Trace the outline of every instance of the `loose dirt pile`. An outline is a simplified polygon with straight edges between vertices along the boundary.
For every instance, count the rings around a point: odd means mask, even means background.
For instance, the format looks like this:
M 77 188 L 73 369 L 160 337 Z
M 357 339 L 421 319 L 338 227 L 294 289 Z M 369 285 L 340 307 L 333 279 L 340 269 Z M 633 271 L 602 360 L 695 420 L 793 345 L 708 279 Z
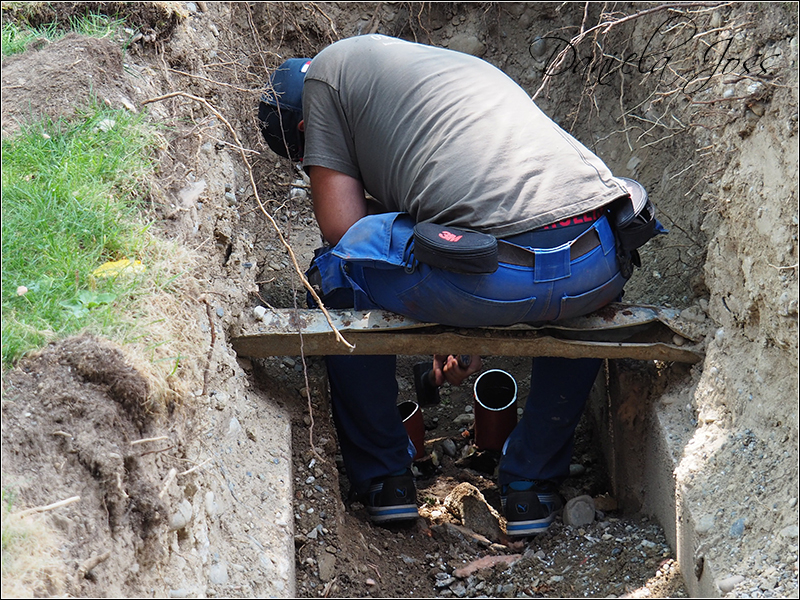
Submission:
M 647 517 L 653 501 L 644 497 L 641 515 L 622 511 L 589 418 L 582 424 L 572 475 L 561 490 L 568 499 L 586 494 L 597 500 L 598 520 L 582 528 L 562 524 L 526 544 L 466 528 L 445 500 L 458 484 L 470 483 L 498 510 L 493 457 L 468 457 L 469 386 L 444 390 L 442 404 L 425 409 L 428 450 L 436 455 L 419 463 L 419 493 L 424 520 L 404 529 L 373 529 L 359 504 L 346 504 L 347 483 L 337 468 L 337 444 L 330 422 L 323 363 L 318 357 L 280 357 L 249 362 L 234 356 L 226 342 L 252 322 L 254 306 L 303 307 L 305 294 L 280 237 L 261 210 L 241 153 L 251 162 L 259 198 L 304 267 L 320 241 L 302 174 L 266 150 L 255 123 L 259 92 L 270 70 L 290 56 L 312 56 L 333 40 L 376 31 L 480 55 L 506 71 L 533 95 L 544 83 L 542 72 L 584 23 L 585 31 L 601 19 L 599 4 L 169 3 L 91 4 L 102 9 L 120 11 L 142 29 L 123 56 L 117 49 L 122 41 L 69 37 L 4 62 L 2 83 L 3 136 L 15 131 L 15 121 L 42 113 L 60 117 L 91 94 L 115 107 L 147 112 L 165 127 L 148 213 L 161 235 L 187 249 L 180 308 L 169 315 L 193 349 L 177 373 L 184 391 L 171 403 L 153 404 L 152 383 L 126 359 L 125 349 L 87 335 L 48 347 L 3 378 L 3 486 L 14 486 L 21 507 L 33 507 L 80 495 L 81 500 L 42 517 L 58 534 L 62 569 L 54 569 L 29 591 L 30 595 L 208 596 L 679 596 L 687 593 L 681 576 L 701 587 L 710 576 L 713 593 L 734 590 L 737 595 L 797 596 L 797 17 L 784 5 L 681 8 L 619 6 L 614 18 L 653 8 L 648 14 L 605 29 L 591 29 L 538 95 L 536 102 L 621 174 L 639 179 L 651 193 L 670 235 L 649 244 L 625 300 L 687 308 L 698 318 L 714 322 L 704 364 L 690 370 L 665 364 L 622 365 L 620 371 L 650 392 L 646 407 L 654 407 L 674 440 L 678 502 L 693 506 L 695 523 L 661 523 Z M 516 377 L 525 398 L 528 362 L 488 356 L 487 365 L 508 369 Z M 397 370 L 402 400 L 414 397 L 410 366 L 426 357 L 402 357 Z M 688 530 L 696 541 L 693 556 L 681 557 L 682 575 L 668 546 Z M 74 10 L 75 4 L 53 4 L 46 10 Z

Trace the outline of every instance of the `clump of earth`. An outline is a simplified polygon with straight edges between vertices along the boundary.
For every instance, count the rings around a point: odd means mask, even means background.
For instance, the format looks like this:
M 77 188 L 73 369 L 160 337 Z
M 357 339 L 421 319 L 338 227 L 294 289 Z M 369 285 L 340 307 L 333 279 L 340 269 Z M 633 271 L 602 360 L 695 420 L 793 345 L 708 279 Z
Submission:
M 688 578 L 700 583 L 716 563 L 715 593 L 770 597 L 797 596 L 797 95 L 797 19 L 785 7 L 770 5 L 756 16 L 751 5 L 686 8 L 679 12 L 712 40 L 731 38 L 729 76 L 720 73 L 702 89 L 657 87 L 667 74 L 702 68 L 706 45 L 674 53 L 668 70 L 633 62 L 625 83 L 573 61 L 539 91 L 550 37 L 572 38 L 581 24 L 600 22 L 599 6 L 552 4 L 277 3 L 92 3 L 99 10 L 120 11 L 136 29 L 105 41 L 72 35 L 3 61 L 3 136 L 14 135 L 18 121 L 43 114 L 68 117 L 90 95 L 115 108 L 146 112 L 164 128 L 157 176 L 144 211 L 160 237 L 179 246 L 183 276 L 164 319 L 187 353 L 173 380 L 164 385 L 124 347 L 89 334 L 55 343 L 22 361 L 3 379 L 3 486 L 15 488 L 20 509 L 81 497 L 38 516 L 55 535 L 50 564 L 22 585 L 19 595 L 130 596 L 464 597 L 686 596 Z M 560 490 L 566 499 L 590 497 L 595 519 L 577 526 L 559 518 L 547 533 L 528 540 L 508 540 L 493 513 L 501 507 L 493 473 L 497 458 L 471 447 L 471 383 L 442 389 L 442 403 L 424 408 L 427 456 L 416 463 L 421 519 L 405 527 L 381 528 L 370 525 L 363 505 L 349 501 L 328 406 L 324 362 L 316 356 L 237 358 L 228 342 L 254 322 L 253 307 L 302 308 L 306 294 L 284 241 L 304 268 L 321 242 L 303 173 L 265 148 L 256 125 L 257 102 L 269 71 L 290 56 L 311 56 L 341 37 L 372 33 L 393 35 L 475 54 L 506 70 L 556 120 L 599 154 L 619 175 L 635 177 L 648 187 L 670 235 L 647 246 L 624 299 L 687 309 L 710 325 L 704 362 L 694 367 L 620 360 L 615 368 L 648 392 L 693 461 L 676 461 L 685 501 L 701 507 L 695 555 L 679 564 L 665 528 L 642 506 L 633 511 L 617 493 L 591 414 L 580 425 L 570 477 Z M 612 28 L 601 39 L 615 56 L 670 43 L 655 34 L 677 12 L 664 9 Z M 529 360 L 486 356 L 486 365 L 509 371 L 527 396 Z M 411 366 L 430 357 L 409 356 L 398 359 L 399 400 L 415 399 Z M 49 4 L 38 18 L 67 20 L 80 4 Z M 643 9 L 620 5 L 618 17 Z M 593 55 L 582 45 L 574 59 Z

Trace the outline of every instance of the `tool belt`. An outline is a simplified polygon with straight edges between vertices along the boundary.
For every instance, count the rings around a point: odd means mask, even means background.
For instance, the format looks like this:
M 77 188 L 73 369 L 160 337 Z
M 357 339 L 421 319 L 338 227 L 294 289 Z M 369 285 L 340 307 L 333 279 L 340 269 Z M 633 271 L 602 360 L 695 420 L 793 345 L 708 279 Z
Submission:
M 496 272 L 499 263 L 535 268 L 536 254 L 533 250 L 502 240 L 498 240 L 492 235 L 450 226 L 442 226 L 429 223 L 420 223 L 414 226 L 414 255 L 416 260 L 427 265 L 457 273 L 486 274 Z M 601 245 L 600 237 L 595 228 L 590 228 L 580 235 L 569 247 L 570 260 L 574 260 L 586 254 Z
M 499 263 L 534 268 L 536 252 L 496 238 L 491 235 L 461 228 L 424 222 L 415 225 L 413 231 L 415 260 L 433 267 L 464 274 L 488 274 L 496 271 Z M 631 277 L 634 266 L 641 267 L 641 260 L 637 250 L 653 237 L 667 232 L 655 217 L 655 208 L 642 185 L 633 180 L 620 177 L 629 193 L 608 205 L 609 219 L 615 235 L 620 272 L 627 279 Z M 595 228 L 589 228 L 571 243 L 569 250 L 571 260 L 581 257 L 601 245 L 601 240 Z
M 639 183 L 631 179 L 619 177 L 630 194 L 611 203 L 610 208 L 611 221 L 617 240 L 617 252 L 621 274 L 627 279 L 631 277 L 634 266 L 641 267 L 641 259 L 638 252 L 638 248 L 657 235 L 669 233 L 655 217 L 655 207 L 650 200 L 644 187 Z
M 498 244 L 496 238 L 491 235 L 455 227 L 437 225 L 433 223 L 424 222 L 414 225 L 414 255 L 416 260 L 432 267 L 465 274 L 483 274 L 496 272 L 498 266 Z

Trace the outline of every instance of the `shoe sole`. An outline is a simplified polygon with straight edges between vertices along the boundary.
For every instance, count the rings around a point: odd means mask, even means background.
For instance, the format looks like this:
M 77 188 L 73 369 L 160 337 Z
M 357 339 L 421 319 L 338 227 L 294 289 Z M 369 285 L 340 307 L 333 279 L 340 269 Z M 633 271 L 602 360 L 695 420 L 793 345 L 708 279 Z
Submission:
M 419 517 L 419 513 L 416 504 L 408 504 L 406 505 L 399 505 L 383 507 L 367 507 L 370 515 L 370 520 L 374 523 L 383 524 L 393 522 L 411 520 Z
M 508 521 L 506 528 L 507 535 L 514 537 L 535 535 L 545 533 L 554 520 L 554 515 L 550 514 L 547 518 L 527 521 Z

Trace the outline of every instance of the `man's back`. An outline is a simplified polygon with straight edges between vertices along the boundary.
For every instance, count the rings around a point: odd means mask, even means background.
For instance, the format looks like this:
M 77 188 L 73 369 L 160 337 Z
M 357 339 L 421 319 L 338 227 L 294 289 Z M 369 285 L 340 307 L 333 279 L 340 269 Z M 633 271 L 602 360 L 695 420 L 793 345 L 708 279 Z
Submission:
M 469 55 L 381 36 L 364 36 L 343 40 L 323 50 L 313 61 L 306 76 L 304 94 L 306 137 L 305 166 L 324 166 L 363 180 L 366 190 L 390 211 L 409 212 L 415 219 L 482 230 L 500 237 L 516 234 L 603 206 L 625 193 L 602 162 L 544 115 L 517 84 L 492 65 Z

